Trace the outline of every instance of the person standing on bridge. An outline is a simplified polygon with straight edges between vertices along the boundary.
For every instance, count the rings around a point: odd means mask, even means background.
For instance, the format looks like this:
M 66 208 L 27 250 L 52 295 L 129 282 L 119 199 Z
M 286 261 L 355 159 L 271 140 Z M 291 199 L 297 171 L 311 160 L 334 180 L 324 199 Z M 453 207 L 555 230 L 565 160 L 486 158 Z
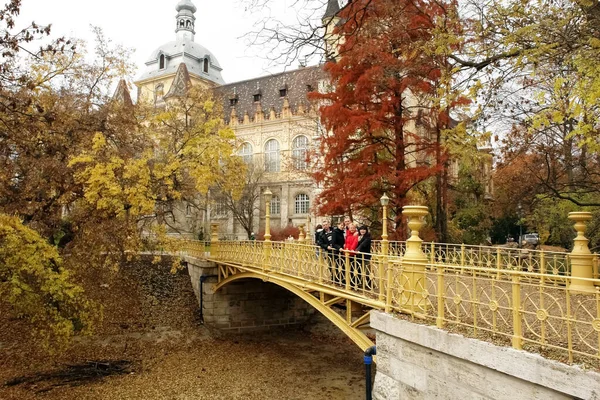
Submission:
M 365 289 L 367 290 L 371 289 L 370 269 L 371 249 L 372 240 L 367 226 L 364 225 L 359 228 L 358 244 L 356 250 L 358 252 L 357 257 L 357 262 L 359 270 L 358 274 L 360 278 L 364 278 L 365 285 Z M 358 285 L 362 287 L 362 283 L 359 279 Z
M 358 236 L 359 236 L 356 225 L 357 224 L 351 223 L 348 226 L 348 230 L 346 234 L 344 249 L 344 251 L 349 253 L 349 265 L 344 264 L 344 269 L 341 273 L 346 277 L 346 269 L 350 268 L 350 282 L 353 288 L 355 289 L 361 285 L 359 283 L 361 279 L 358 274 L 359 270 L 356 263 L 356 249 L 358 245 Z
M 344 235 L 345 226 L 343 221 L 340 221 L 337 227 L 332 230 L 332 241 L 328 249 L 331 253 L 331 270 L 333 282 L 341 285 L 345 285 L 344 263 L 345 263 L 342 250 L 344 249 L 345 242 Z

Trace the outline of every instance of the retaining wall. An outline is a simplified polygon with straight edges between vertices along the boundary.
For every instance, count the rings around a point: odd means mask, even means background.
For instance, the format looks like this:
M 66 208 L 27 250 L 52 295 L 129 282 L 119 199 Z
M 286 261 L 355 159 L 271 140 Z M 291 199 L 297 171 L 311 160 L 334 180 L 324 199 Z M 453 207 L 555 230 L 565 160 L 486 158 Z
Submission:
M 495 400 L 534 399 L 575 399 L 600 400 L 600 374 L 546 359 L 538 355 L 449 333 L 434 327 L 415 324 L 378 311 L 373 311 L 371 315 L 371 326 L 376 329 L 377 355 L 377 366 L 373 394 L 373 399 L 428 399 L 491 399 Z

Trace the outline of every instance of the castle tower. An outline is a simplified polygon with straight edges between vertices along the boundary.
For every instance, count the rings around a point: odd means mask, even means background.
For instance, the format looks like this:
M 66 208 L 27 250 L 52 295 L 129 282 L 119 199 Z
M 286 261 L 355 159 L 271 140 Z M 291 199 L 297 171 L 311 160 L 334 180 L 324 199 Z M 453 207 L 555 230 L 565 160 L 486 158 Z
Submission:
M 182 0 L 177 4 L 176 9 L 178 13 L 176 17 L 176 32 L 178 40 L 183 40 L 187 39 L 193 42 L 195 33 L 194 29 L 195 21 L 195 17 L 194 15 L 197 10 L 196 6 L 189 0 Z
M 195 14 L 197 9 L 191 0 L 180 0 L 176 5 L 175 9 L 177 13 L 175 17 L 176 24 L 175 35 L 175 40 L 166 43 L 156 49 L 145 63 L 146 69 L 134 82 L 138 89 L 138 101 L 153 104 L 159 107 L 163 105 L 165 98 L 176 91 L 171 88 L 175 82 L 181 86 L 182 80 L 189 80 L 189 84 L 194 85 L 198 84 L 207 87 L 215 87 L 225 83 L 221 75 L 222 70 L 215 56 L 203 46 L 195 42 Z
M 338 0 L 328 0 L 327 7 L 322 19 L 322 25 L 325 29 L 324 39 L 325 45 L 325 56 L 327 60 L 337 58 L 338 54 L 339 39 L 338 35 L 334 34 L 334 29 L 340 21 L 340 17 L 338 16 L 340 9 Z

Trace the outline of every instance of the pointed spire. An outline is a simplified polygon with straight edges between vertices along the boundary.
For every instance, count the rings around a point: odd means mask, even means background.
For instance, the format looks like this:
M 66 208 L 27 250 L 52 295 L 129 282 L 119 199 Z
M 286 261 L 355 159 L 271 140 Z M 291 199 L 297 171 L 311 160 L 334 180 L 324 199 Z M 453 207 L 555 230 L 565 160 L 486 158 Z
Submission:
M 117 87 L 113 96 L 113 100 L 118 102 L 122 104 L 126 107 L 132 106 L 133 104 L 129 90 L 127 84 L 125 80 L 121 79 L 119 82 Z
M 331 18 L 335 17 L 340 10 L 339 4 L 338 0 L 328 0 L 328 2 L 327 7 L 322 19 L 324 21 Z
M 186 39 L 186 38 L 194 42 L 195 29 L 194 31 L 195 23 L 195 19 L 196 19 L 194 15 L 197 10 L 196 6 L 192 2 L 191 0 L 180 0 L 176 7 L 177 14 L 176 19 L 176 28 L 177 40 Z
M 164 97 L 167 98 L 174 96 L 182 96 L 186 95 L 188 91 L 191 86 L 191 79 L 185 63 L 180 63 L 174 79 L 172 84 L 168 92 Z

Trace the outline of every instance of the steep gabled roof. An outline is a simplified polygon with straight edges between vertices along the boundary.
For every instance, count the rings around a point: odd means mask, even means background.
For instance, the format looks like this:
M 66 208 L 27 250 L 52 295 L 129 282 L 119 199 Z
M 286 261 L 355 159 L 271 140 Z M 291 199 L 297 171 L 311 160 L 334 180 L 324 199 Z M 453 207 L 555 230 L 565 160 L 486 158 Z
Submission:
M 165 96 L 165 98 L 176 96 L 185 96 L 191 86 L 191 79 L 185 63 L 180 63 L 178 68 L 174 79 L 169 91 Z
M 340 10 L 339 4 L 338 0 L 328 0 L 328 2 L 326 10 L 324 15 L 323 16 L 323 20 L 335 17 Z

